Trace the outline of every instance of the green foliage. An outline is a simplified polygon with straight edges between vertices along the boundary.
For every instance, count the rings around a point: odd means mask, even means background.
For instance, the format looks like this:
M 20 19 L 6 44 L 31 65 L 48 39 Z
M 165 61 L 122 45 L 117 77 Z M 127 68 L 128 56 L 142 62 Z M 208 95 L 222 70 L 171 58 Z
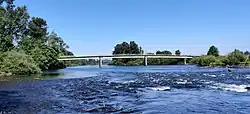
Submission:
M 209 49 L 209 52 L 208 50 L 207 55 L 219 56 L 219 51 L 217 47 L 213 46 L 212 45 Z
M 228 65 L 239 65 L 239 64 L 247 62 L 247 58 L 249 58 L 245 55 L 244 55 L 242 51 L 235 49 L 234 51 L 227 56 L 228 61 L 227 62 Z
M 190 64 L 197 65 L 199 63 L 200 57 L 195 57 L 190 60 Z
M 98 65 L 99 63 L 99 61 L 94 59 L 87 59 L 89 60 L 84 59 L 83 60 L 79 60 L 65 61 L 65 65 L 68 66 L 75 66 L 90 65 Z M 105 61 L 106 60 L 103 60 L 103 64 L 106 64 Z
M 142 54 L 143 52 L 142 48 L 138 46 L 139 45 L 134 42 L 135 41 L 130 41 L 130 43 L 124 42 L 120 44 L 117 44 L 114 48 L 113 54 Z M 112 60 L 111 64 L 114 65 L 132 65 L 143 64 L 141 63 L 137 63 L 140 61 L 136 59 L 112 59 Z
M 249 51 L 245 51 L 244 54 L 245 55 L 246 55 L 250 56 L 250 52 Z
M 13 1 L 14 0 L 3 0 L 0 5 L 0 51 L 2 52 L 9 51 L 14 48 L 13 40 L 15 40 L 17 42 L 27 33 L 26 28 L 27 23 L 29 18 L 29 15 L 25 6 L 17 7 L 14 6 Z M 1 4 L 4 2 L 6 3 L 6 7 L 5 7 Z
M 216 57 L 212 55 L 207 55 L 206 57 L 206 55 L 195 58 L 194 58 L 190 61 L 192 64 L 196 64 L 200 66 L 233 66 L 237 65 L 244 66 L 249 66 L 248 58 L 250 58 L 246 55 L 244 55 L 244 53 L 242 51 L 235 49 L 233 52 L 226 56 L 218 56 Z
M 216 62 L 216 57 L 211 55 L 207 55 L 209 56 L 201 56 L 198 61 L 198 65 L 201 66 L 211 66 L 212 63 Z
M 179 56 L 180 54 L 181 56 L 181 51 L 180 50 L 176 50 L 175 53 L 175 55 Z
M 0 54 L 0 70 L 1 72 L 17 74 L 28 74 L 41 73 L 41 69 L 39 68 L 35 62 L 32 57 L 29 56 L 24 53 L 22 53 L 15 51 L 9 51 Z
M 113 54 L 142 54 L 143 52 L 142 48 L 138 46 L 139 45 L 134 42 L 135 41 L 130 41 L 130 43 L 124 42 L 120 44 L 117 44 L 114 48 Z
M 164 51 L 157 51 L 156 54 L 161 54 L 168 55 L 172 55 L 172 52 L 166 50 Z
M 134 59 L 136 60 L 129 61 L 125 64 L 128 66 L 136 66 L 143 65 L 143 60 L 141 59 Z
M 29 73 L 36 73 L 37 71 L 34 66 L 38 66 L 42 70 L 62 68 L 65 67 L 64 63 L 57 60 L 58 57 L 64 55 L 73 55 L 73 53 L 67 50 L 68 46 L 64 42 L 57 34 L 53 32 L 50 35 L 47 31 L 48 25 L 47 27 L 47 22 L 43 19 L 38 17 L 34 17 L 30 18 L 29 14 L 26 6 L 15 6 L 13 3 L 14 0 L 1 0 L 0 3 L 0 53 L 8 54 L 0 57 L 1 60 L 7 60 L 10 58 L 7 55 L 13 55 L 13 59 L 12 63 L 16 63 L 17 70 L 13 70 L 15 64 L 11 66 L 5 61 L 0 64 L 5 67 L 1 69 L 0 68 L 0 72 L 14 71 L 11 73 L 17 74 L 26 72 Z M 29 61 L 32 56 L 32 62 L 24 65 L 32 65 L 29 67 L 25 66 L 23 70 L 19 69 L 19 63 L 21 64 L 19 60 L 14 58 L 19 58 L 23 61 Z M 10 50 L 16 50 L 19 52 L 14 52 Z M 27 55 L 27 60 L 24 60 Z M 1 57 L 7 57 L 6 59 Z M 35 71 L 29 71 L 33 69 Z M 33 61 L 35 65 L 32 63 Z M 20 51 L 21 55 L 19 53 Z

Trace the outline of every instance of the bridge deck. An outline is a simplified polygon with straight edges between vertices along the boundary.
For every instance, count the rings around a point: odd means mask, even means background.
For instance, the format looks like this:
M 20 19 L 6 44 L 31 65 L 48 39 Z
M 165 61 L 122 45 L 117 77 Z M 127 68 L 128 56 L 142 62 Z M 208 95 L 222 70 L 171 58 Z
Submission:
M 146 58 L 144 57 L 151 58 L 171 58 L 186 59 L 195 57 L 193 56 L 189 56 L 181 55 L 183 56 L 167 55 L 158 55 L 160 54 L 155 55 L 151 55 L 151 54 L 146 55 L 130 54 L 120 54 L 118 55 L 97 55 L 81 56 L 63 56 L 59 57 L 58 61 L 59 60 L 78 60 L 82 59 L 97 58 L 101 58 L 99 57 L 104 58 Z

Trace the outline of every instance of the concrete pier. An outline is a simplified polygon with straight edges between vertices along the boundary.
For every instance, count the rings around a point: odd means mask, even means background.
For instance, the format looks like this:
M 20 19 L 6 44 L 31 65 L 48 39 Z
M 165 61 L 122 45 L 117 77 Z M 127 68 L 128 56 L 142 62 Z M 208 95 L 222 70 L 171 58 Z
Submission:
M 187 63 L 187 58 L 184 58 L 184 65 L 188 64 Z
M 145 56 L 144 57 L 144 66 L 147 66 L 148 62 L 147 64 L 147 58 L 149 57 Z
M 102 57 L 99 57 L 99 68 L 103 67 L 102 66 Z

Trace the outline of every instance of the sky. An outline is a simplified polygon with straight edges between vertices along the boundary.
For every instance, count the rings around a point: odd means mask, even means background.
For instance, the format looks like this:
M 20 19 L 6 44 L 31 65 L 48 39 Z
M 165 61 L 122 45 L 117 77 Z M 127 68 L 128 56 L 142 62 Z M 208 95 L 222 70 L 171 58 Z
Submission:
M 112 54 L 115 45 L 124 41 L 134 41 L 140 45 L 146 52 L 154 52 L 158 50 L 169 50 L 173 52 L 178 49 L 185 55 L 197 55 L 206 54 L 209 46 L 214 45 L 218 47 L 221 54 L 227 54 L 235 49 L 239 49 L 243 51 L 250 50 L 250 0 L 17 0 L 14 2 L 18 5 L 26 5 L 31 16 L 41 17 L 47 21 L 49 27 L 49 31 L 55 31 L 70 46 L 70 50 L 76 55 L 97 55 Z

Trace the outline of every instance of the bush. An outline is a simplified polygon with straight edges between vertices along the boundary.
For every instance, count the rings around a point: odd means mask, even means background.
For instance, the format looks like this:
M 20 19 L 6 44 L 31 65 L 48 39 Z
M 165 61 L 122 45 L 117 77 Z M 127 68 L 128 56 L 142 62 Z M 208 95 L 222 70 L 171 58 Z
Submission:
M 225 63 L 223 63 L 220 59 L 216 59 L 216 61 L 211 63 L 210 62 L 210 66 L 216 67 L 217 66 L 226 66 Z
M 211 62 L 212 63 L 216 62 L 216 57 L 211 55 L 207 55 L 209 56 L 203 55 L 205 56 L 200 56 L 198 59 L 197 64 L 200 66 L 211 66 Z
M 126 65 L 127 66 L 138 66 L 143 64 L 145 62 L 140 59 L 135 59 L 135 60 L 127 62 Z
M 32 49 L 28 51 L 30 51 L 29 55 L 33 58 L 35 62 L 39 67 L 40 68 L 43 70 L 54 69 L 64 68 L 66 67 L 63 62 L 61 62 L 57 60 L 58 54 L 58 52 L 57 52 L 53 49 L 49 47 L 43 46 L 39 47 L 35 47 Z
M 244 64 L 247 66 L 250 66 L 250 61 L 248 61 Z
M 239 50 L 235 49 L 234 51 L 227 56 L 228 61 L 227 62 L 228 65 L 239 65 L 239 64 L 247 62 L 247 58 L 249 58 L 245 55 L 244 54 L 244 53 Z
M 192 64 L 198 64 L 199 62 L 200 57 L 199 59 L 199 57 L 195 57 L 191 59 L 189 63 Z
M 32 58 L 24 53 L 22 53 L 15 51 L 9 51 L 0 54 L 0 72 L 16 74 L 30 74 L 41 73 L 41 69 L 37 66 Z

